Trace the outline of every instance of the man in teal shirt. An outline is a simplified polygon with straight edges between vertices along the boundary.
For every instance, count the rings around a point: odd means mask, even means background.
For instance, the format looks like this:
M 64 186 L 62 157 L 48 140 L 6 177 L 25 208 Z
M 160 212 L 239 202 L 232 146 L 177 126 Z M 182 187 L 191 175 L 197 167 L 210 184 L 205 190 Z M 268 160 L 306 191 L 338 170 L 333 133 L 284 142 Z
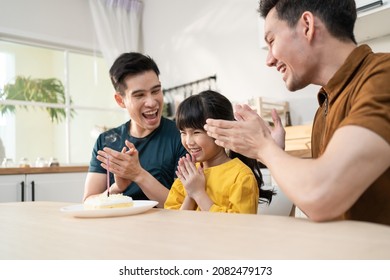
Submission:
M 85 185 L 84 200 L 90 196 L 107 192 L 107 181 L 110 187 L 109 193 L 122 193 L 131 197 L 136 200 L 147 199 L 158 201 L 158 206 L 162 208 L 174 179 L 179 158 L 185 155 L 186 151 L 181 143 L 180 134 L 173 121 L 162 117 L 163 103 L 163 96 L 161 84 L 159 80 L 159 70 L 155 62 L 148 56 L 132 52 L 134 53 L 125 53 L 118 57 L 110 69 L 110 75 L 115 91 L 115 99 L 119 106 L 127 110 L 131 119 L 124 124 L 101 134 L 98 138 L 93 149 L 89 170 Z M 110 172 L 110 178 L 107 180 L 107 168 Z

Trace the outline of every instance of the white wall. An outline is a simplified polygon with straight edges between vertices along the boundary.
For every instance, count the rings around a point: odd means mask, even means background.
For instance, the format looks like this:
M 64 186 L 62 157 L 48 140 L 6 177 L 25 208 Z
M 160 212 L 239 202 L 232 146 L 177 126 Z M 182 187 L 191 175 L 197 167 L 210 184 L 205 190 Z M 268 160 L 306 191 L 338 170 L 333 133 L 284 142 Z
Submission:
M 262 96 L 290 102 L 292 124 L 307 123 L 311 121 L 317 106 L 316 95 L 318 87 L 312 86 L 300 91 L 292 93 L 287 91 L 283 82 L 276 70 L 265 66 L 266 50 L 260 48 L 259 16 L 257 12 L 258 0 L 144 0 L 145 6 L 143 20 L 144 42 L 144 51 L 156 60 L 162 73 L 161 80 L 166 88 L 216 74 L 219 90 L 234 102 L 243 102 L 255 96 Z M 92 51 L 97 49 L 91 14 L 90 15 L 88 0 L 0 0 L 0 9 L 2 13 L 0 20 L 0 37 L 9 36 L 29 38 L 35 41 L 49 42 Z M 369 42 L 375 51 L 390 52 L 390 36 Z
M 244 102 L 255 96 L 262 96 L 279 100 L 286 100 L 290 102 L 292 124 L 297 125 L 311 122 L 317 107 L 317 94 L 319 86 L 311 86 L 296 92 L 288 92 L 280 75 L 274 68 L 269 68 L 265 65 L 266 51 L 261 48 L 262 37 L 260 31 L 259 16 L 257 12 L 258 0 L 144 0 L 145 4 L 143 27 L 145 52 L 153 57 L 161 67 L 163 87 L 170 87 L 215 74 L 220 91 L 232 101 Z M 370 43 L 374 50 L 390 52 L 390 36 Z
M 170 87 L 202 78 L 216 73 L 219 90 L 233 102 L 245 102 L 249 99 L 256 96 L 262 96 L 278 100 L 289 100 L 291 108 L 291 115 L 293 124 L 306 123 L 311 121 L 317 106 L 316 95 L 318 87 L 311 87 L 300 92 L 289 93 L 276 69 L 266 67 L 265 62 L 267 51 L 261 48 L 260 28 L 264 28 L 259 23 L 259 16 L 257 12 L 258 0 L 163 0 L 145 0 L 144 20 L 143 24 L 145 53 L 151 55 L 161 67 L 163 87 Z
M 66 46 L 81 50 L 93 51 L 96 47 L 97 42 L 94 31 L 91 13 L 90 14 L 88 0 L 0 0 L 0 9 L 1 13 L 0 20 L 0 38 L 28 39 L 34 42 L 50 43 L 60 46 Z
M 374 39 L 370 41 L 366 42 L 371 47 L 374 52 L 390 52 L 390 35 L 379 38 L 375 39 Z

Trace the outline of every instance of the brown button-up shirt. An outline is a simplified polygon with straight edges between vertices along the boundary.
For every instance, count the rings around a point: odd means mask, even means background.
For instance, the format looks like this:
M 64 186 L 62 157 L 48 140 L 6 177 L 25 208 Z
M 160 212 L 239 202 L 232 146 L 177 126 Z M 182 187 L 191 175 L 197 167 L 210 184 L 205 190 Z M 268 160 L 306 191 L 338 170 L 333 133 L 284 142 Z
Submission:
M 318 92 L 319 107 L 314 118 L 312 136 L 312 157 L 316 158 L 321 156 L 324 152 L 335 131 L 342 126 L 351 125 L 357 125 L 369 129 L 385 139 L 390 145 L 390 53 L 374 53 L 366 44 L 356 48 L 349 56 L 345 62 L 328 83 Z M 388 168 L 363 194 L 347 212 L 340 218 L 344 219 L 368 221 L 390 225 L 390 168 Z M 360 139 L 351 139 L 351 145 Z

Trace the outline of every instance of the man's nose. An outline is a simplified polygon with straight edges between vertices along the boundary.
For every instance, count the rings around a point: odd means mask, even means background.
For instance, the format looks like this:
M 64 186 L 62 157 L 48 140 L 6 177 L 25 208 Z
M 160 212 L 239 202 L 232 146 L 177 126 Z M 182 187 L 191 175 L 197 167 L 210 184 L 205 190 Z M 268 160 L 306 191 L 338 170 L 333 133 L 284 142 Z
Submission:
M 277 61 L 273 55 L 271 49 L 269 49 L 268 52 L 266 60 L 266 64 L 269 68 L 270 67 L 276 66 L 276 63 Z
M 157 101 L 156 102 L 156 97 L 154 95 L 150 94 L 149 93 L 146 97 L 145 102 L 146 106 L 150 106 L 151 107 L 155 105 Z

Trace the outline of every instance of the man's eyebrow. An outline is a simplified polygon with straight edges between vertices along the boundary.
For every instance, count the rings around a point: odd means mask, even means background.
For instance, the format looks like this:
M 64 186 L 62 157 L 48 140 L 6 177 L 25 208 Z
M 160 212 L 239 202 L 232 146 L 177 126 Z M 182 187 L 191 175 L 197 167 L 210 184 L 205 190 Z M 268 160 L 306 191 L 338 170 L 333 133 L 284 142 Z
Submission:
M 158 84 L 154 86 L 151 88 L 151 90 L 161 88 L 161 84 Z

